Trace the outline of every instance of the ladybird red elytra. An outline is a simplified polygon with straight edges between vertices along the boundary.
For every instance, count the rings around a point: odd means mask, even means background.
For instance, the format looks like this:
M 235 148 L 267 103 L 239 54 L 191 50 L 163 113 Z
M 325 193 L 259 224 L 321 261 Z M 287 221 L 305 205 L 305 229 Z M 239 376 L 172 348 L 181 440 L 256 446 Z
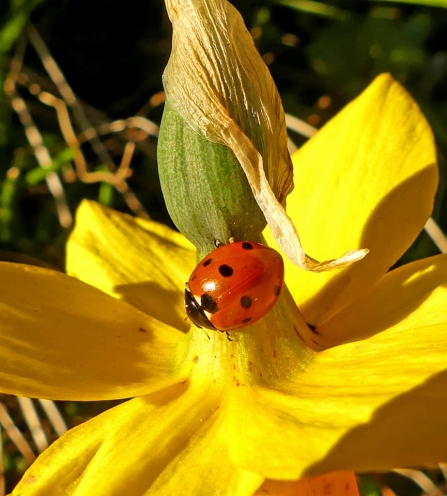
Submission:
M 284 266 L 282 257 L 278 252 L 271 248 L 255 242 L 247 241 L 239 241 L 220 246 L 201 260 L 191 275 L 185 289 L 185 303 L 187 315 L 196 326 L 225 332 L 242 328 L 255 322 L 267 314 L 277 301 L 284 281 Z

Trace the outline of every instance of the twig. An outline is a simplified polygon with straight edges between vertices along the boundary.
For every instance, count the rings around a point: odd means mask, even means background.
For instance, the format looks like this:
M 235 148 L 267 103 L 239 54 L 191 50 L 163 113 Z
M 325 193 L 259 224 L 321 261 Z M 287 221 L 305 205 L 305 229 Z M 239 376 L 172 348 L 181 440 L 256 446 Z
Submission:
M 304 121 L 296 117 L 289 114 L 285 114 L 286 126 L 290 129 L 299 134 L 305 137 L 309 138 L 317 133 L 318 129 L 310 125 Z
M 67 430 L 67 426 L 61 414 L 54 401 L 48 400 L 43 400 L 39 400 L 39 401 L 48 418 L 56 433 L 59 437 L 63 435 Z
M 63 101 L 47 92 L 41 92 L 36 95 L 44 103 L 54 107 L 57 113 L 61 130 L 68 144 L 76 150 L 74 161 L 78 176 L 80 180 L 87 183 L 106 182 L 115 187 L 122 195 L 129 208 L 139 217 L 149 218 L 148 214 L 141 203 L 132 191 L 125 180 L 130 174 L 129 168 L 122 167 L 115 173 L 116 167 L 105 147 L 99 139 L 95 129 L 90 123 L 82 107 L 79 103 L 74 92 L 69 85 L 59 67 L 49 51 L 40 35 L 33 25 L 29 24 L 27 31 L 30 41 L 41 59 L 44 66 L 62 96 Z M 93 149 L 110 172 L 88 172 L 86 162 L 80 148 L 80 144 L 72 127 L 67 107 L 71 108 L 74 116 L 83 132 L 89 132 L 89 136 Z
M 16 90 L 16 83 L 19 76 L 25 49 L 25 41 L 23 37 L 19 40 L 15 54 L 11 62 L 10 69 L 4 84 L 5 93 L 10 98 L 12 107 L 18 115 L 20 121 L 24 127 L 26 137 L 33 148 L 37 161 L 42 168 L 47 169 L 51 166 L 52 161 L 51 156 L 48 150 L 45 146 L 41 135 L 38 129 L 34 123 L 31 115 L 24 101 L 19 95 Z M 51 172 L 46 175 L 46 181 L 49 191 L 55 199 L 60 224 L 64 227 L 71 227 L 73 220 L 67 204 L 63 187 L 59 177 L 55 172 Z
M 27 27 L 27 33 L 30 41 L 33 47 L 39 56 L 48 74 L 58 89 L 67 106 L 71 108 L 74 116 L 77 121 L 81 131 L 85 130 L 92 127 L 84 111 L 83 107 L 79 103 L 74 92 L 71 88 L 55 60 L 51 55 L 47 47 L 39 33 L 30 22 Z M 101 161 L 113 170 L 114 168 L 114 163 L 103 144 L 96 136 L 92 136 L 91 140 L 93 149 L 100 158 Z
M 43 452 L 49 445 L 48 440 L 46 436 L 40 419 L 37 413 L 33 403 L 30 398 L 18 397 L 18 402 L 21 409 L 29 430 L 39 453 Z
M 8 413 L 6 408 L 4 404 L 0 402 L 0 425 L 2 425 L 6 432 L 8 436 L 28 463 L 31 464 L 36 458 L 36 457 L 31 448 L 19 429 L 17 428 L 12 419 Z
M 396 469 L 392 471 L 412 480 L 416 484 L 423 490 L 426 496 L 443 496 L 443 494 L 428 476 L 425 475 L 422 471 L 411 469 Z
M 427 233 L 430 237 L 441 253 L 447 253 L 447 238 L 438 225 L 431 216 L 427 221 L 424 228 Z

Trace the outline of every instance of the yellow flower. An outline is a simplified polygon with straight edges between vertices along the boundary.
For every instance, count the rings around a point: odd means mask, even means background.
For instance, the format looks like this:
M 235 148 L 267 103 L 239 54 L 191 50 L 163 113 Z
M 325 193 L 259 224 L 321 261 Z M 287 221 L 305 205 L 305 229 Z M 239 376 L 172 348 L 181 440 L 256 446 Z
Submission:
M 437 182 L 433 136 L 420 111 L 404 90 L 389 76 L 380 77 L 294 156 L 295 190 L 288 198 L 288 213 L 297 225 L 310 253 L 322 259 L 347 249 L 366 246 L 372 250 L 366 259 L 334 273 L 308 273 L 286 262 L 286 280 L 288 287 L 267 317 L 233 334 L 231 343 L 218 331 L 207 335 L 184 320 L 183 287 L 196 262 L 196 252 L 182 235 L 156 223 L 132 218 L 86 201 L 78 210 L 76 227 L 67 246 L 67 272 L 73 277 L 41 268 L 0 262 L 0 390 L 7 393 L 59 400 L 97 400 L 135 397 L 68 432 L 41 455 L 13 492 L 18 495 L 187 495 L 252 495 L 265 479 L 289 480 L 336 470 L 374 471 L 401 466 L 424 466 L 447 460 L 447 323 L 446 304 L 447 256 L 439 255 L 387 272 L 416 237 L 430 213 Z

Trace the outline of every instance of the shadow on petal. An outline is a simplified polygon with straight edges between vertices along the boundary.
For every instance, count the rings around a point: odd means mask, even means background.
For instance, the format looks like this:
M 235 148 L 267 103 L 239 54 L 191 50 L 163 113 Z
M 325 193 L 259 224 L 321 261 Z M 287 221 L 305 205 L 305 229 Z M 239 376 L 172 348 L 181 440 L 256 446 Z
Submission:
M 447 460 L 447 417 L 445 413 L 447 406 L 447 370 L 429 379 L 425 383 L 394 399 L 377 409 L 369 422 L 352 429 L 344 435 L 322 460 L 310 466 L 306 471 L 306 475 L 314 475 L 330 471 L 351 469 L 357 472 L 390 470 L 395 467 L 434 466 Z M 356 408 L 355 402 L 351 408 Z
M 400 332 L 410 328 L 423 327 L 428 327 L 446 322 L 447 318 L 444 309 L 447 296 L 447 255 L 439 255 L 407 264 L 389 272 L 369 291 L 358 300 L 342 311 L 327 322 L 314 330 L 327 345 L 333 346 L 367 339 L 396 326 Z M 421 339 L 429 339 L 429 332 L 425 337 L 421 334 Z
M 118 285 L 113 288 L 114 292 L 123 300 L 160 321 L 183 332 L 187 332 L 190 326 L 190 322 L 186 318 L 186 314 L 183 293 L 176 291 L 171 291 L 164 288 L 155 282 L 148 281 L 146 282 Z
M 0 341 L 0 383 L 2 392 L 24 396 L 65 400 L 94 400 L 126 398 L 143 395 L 186 379 L 184 334 L 140 311 L 132 306 L 74 278 L 58 272 L 30 266 L 0 262 Z
M 415 174 L 395 188 L 377 205 L 364 227 L 359 246 L 369 248 L 370 252 L 363 260 L 345 268 L 335 275 L 311 275 L 315 277 L 329 277 L 328 281 L 317 294 L 301 305 L 300 309 L 307 322 L 315 326 L 321 325 L 363 295 L 383 276 L 402 254 L 402 244 L 407 249 L 415 239 L 408 235 L 403 243 L 399 227 L 404 223 L 420 223 L 421 230 L 431 211 L 432 204 L 427 204 L 424 209 L 416 200 L 420 194 L 421 189 L 431 189 L 436 181 L 436 164 L 427 164 L 426 168 Z M 413 204 L 418 205 L 418 212 L 414 213 Z M 336 212 L 331 214 L 334 218 L 334 223 L 337 223 Z M 406 212 L 398 214 L 396 210 L 403 210 Z
M 252 494 L 263 480 L 261 476 L 244 471 L 231 463 L 228 453 L 224 416 L 221 406 L 221 391 L 195 387 L 187 382 L 144 397 L 134 399 L 116 407 L 71 430 L 46 450 L 26 473 L 13 494 L 40 496 L 51 494 L 57 496 L 119 496 L 126 494 L 141 496 L 148 494 L 181 494 L 185 496 Z
M 411 389 L 400 385 L 397 377 L 390 378 L 391 386 L 387 383 L 380 389 L 380 376 L 376 373 L 368 385 L 368 377 L 357 377 L 357 371 L 348 365 L 346 372 L 352 379 L 352 385 L 344 384 L 337 386 L 337 381 L 331 381 L 329 368 L 319 384 L 318 377 L 314 377 L 314 384 L 306 383 L 306 376 L 312 376 L 311 372 L 303 374 L 302 383 L 293 395 L 262 388 L 235 388 L 228 404 L 227 432 L 231 457 L 235 464 L 247 470 L 262 474 L 267 478 L 287 480 L 341 470 L 364 471 L 385 470 L 405 466 L 429 466 L 447 460 L 447 394 L 447 371 L 430 375 L 426 381 L 419 381 L 408 372 L 407 383 L 418 384 Z M 253 419 L 240 429 L 240 418 Z

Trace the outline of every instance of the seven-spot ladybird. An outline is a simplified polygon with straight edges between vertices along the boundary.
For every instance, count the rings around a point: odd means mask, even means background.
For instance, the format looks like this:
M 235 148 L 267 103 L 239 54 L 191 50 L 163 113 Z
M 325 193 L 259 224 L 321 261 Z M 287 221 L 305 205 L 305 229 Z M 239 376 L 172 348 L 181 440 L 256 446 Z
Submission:
M 284 265 L 281 255 L 273 249 L 255 242 L 242 241 L 226 244 L 219 247 L 207 255 L 196 267 L 186 285 L 185 294 L 185 302 L 187 315 L 196 326 L 221 331 L 228 331 L 238 329 L 253 323 L 264 316 L 275 304 L 278 299 L 284 280 Z

